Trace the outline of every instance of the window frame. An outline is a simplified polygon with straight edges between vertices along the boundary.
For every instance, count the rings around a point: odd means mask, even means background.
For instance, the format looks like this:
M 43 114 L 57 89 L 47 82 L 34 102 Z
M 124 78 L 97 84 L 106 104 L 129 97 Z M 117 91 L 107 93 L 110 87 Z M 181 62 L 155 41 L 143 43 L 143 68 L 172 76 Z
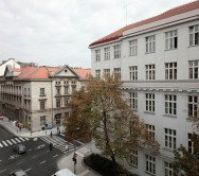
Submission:
M 178 48 L 178 32 L 177 30 L 173 30 L 171 31 L 165 32 L 165 50 L 173 50 Z
M 136 56 L 137 54 L 138 44 L 138 40 L 137 39 L 133 39 L 129 41 L 129 56 Z

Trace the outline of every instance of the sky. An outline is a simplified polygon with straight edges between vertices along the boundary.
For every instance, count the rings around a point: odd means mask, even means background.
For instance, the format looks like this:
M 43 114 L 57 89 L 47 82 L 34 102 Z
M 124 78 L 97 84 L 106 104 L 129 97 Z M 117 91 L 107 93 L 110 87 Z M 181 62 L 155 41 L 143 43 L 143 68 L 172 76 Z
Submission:
M 82 67 L 87 68 L 91 66 L 91 59 L 90 50 L 88 47 L 90 43 L 128 24 L 157 15 L 169 9 L 182 4 L 193 1 L 194 0 L 0 0 L 0 62 L 9 58 L 14 58 L 18 61 L 29 62 L 34 62 L 40 65 L 49 65 L 54 66 L 65 65 Z

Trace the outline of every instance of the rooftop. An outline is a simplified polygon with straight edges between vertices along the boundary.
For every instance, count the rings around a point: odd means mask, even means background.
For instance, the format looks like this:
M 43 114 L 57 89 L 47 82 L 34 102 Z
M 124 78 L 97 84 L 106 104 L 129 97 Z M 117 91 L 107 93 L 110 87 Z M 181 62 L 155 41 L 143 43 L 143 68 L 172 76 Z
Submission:
M 116 40 L 121 37 L 122 37 L 124 32 L 131 29 L 142 26 L 143 25 L 151 23 L 157 21 L 161 20 L 174 16 L 191 11 L 197 9 L 199 9 L 199 0 L 196 0 L 196 1 L 179 6 L 171 9 L 159 15 L 133 23 L 124 27 L 120 28 L 119 30 L 115 31 L 108 35 L 104 37 L 97 40 L 89 45 L 89 47 L 91 47 L 95 45 L 105 43 L 111 41 Z

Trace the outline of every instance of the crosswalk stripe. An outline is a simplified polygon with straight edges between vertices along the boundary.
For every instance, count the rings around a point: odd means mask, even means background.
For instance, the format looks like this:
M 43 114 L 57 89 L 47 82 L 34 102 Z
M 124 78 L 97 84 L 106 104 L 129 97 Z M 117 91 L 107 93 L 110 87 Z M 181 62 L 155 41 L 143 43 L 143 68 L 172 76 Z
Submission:
M 9 139 L 15 144 L 18 143 L 13 139 Z
M 10 144 L 11 146 L 12 144 L 12 142 L 8 140 L 5 141 Z
M 24 138 L 27 140 L 29 140 L 29 138 Z
M 1 142 L 7 147 L 9 145 L 4 141 Z
M 17 138 L 15 138 L 16 141 L 20 143 L 22 142 Z
M 21 137 L 19 137 L 20 140 L 24 141 L 26 140 Z
M 0 142 L 0 147 L 3 148 L 3 146 Z

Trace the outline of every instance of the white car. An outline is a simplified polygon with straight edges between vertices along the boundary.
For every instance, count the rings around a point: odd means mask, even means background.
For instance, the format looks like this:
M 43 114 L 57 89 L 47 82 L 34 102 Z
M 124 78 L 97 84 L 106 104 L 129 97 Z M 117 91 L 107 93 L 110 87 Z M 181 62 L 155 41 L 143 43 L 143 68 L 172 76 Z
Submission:
M 54 174 L 51 176 L 78 176 L 76 175 L 68 169 L 62 169 L 58 171 Z

